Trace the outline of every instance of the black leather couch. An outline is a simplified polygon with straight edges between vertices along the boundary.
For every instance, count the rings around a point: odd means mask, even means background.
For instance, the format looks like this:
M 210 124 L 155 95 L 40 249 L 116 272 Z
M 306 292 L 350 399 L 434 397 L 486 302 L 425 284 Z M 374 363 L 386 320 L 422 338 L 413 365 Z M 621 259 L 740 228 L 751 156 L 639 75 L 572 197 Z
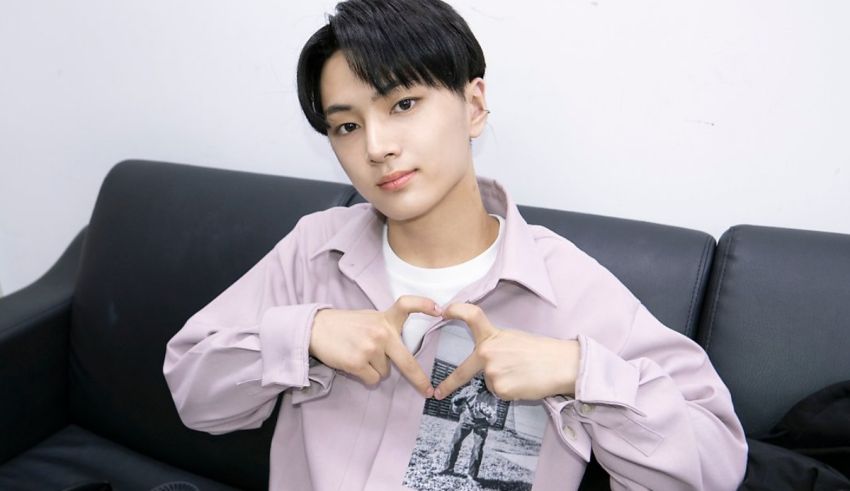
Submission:
M 49 271 L 31 285 L 0 299 L 0 490 L 61 490 L 85 483 L 110 482 L 114 490 L 267 489 L 269 443 L 278 408 L 260 429 L 215 436 L 187 429 L 179 419 L 162 374 L 165 344 L 187 319 L 250 268 L 306 213 L 362 200 L 350 185 L 160 162 L 122 161 L 105 177 L 91 219 Z M 757 435 L 769 429 L 795 401 L 819 388 L 850 377 L 850 235 L 744 225 L 731 227 L 718 242 L 704 232 L 644 222 L 532 207 L 520 207 L 527 221 L 547 226 L 577 244 L 617 275 L 665 325 L 701 342 L 732 392 L 738 413 L 749 435 Z M 587 477 L 600 476 L 598 466 Z

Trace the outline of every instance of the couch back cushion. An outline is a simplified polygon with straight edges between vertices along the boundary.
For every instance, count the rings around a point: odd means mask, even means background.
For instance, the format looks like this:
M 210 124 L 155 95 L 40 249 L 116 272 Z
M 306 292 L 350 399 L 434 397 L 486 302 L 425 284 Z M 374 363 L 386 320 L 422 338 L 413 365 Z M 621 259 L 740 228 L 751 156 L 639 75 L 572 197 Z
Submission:
M 349 185 L 167 163 L 144 161 L 123 161 L 107 174 L 98 196 L 85 241 L 73 304 L 70 349 L 70 407 L 72 421 L 132 448 L 172 464 L 247 489 L 267 489 L 268 455 L 276 411 L 262 428 L 215 436 L 187 429 L 179 419 L 162 373 L 166 343 L 188 318 L 235 281 L 273 247 L 307 213 L 347 203 L 353 190 Z
M 850 235 L 779 228 L 742 225 L 730 228 L 720 239 L 704 308 L 698 338 L 709 354 L 716 368 L 731 390 L 736 411 L 749 436 L 760 436 L 774 426 L 796 401 L 830 384 L 850 378 L 850 239 Z
M 566 211 L 520 206 L 520 210 L 527 222 L 542 225 L 568 239 L 612 272 L 647 308 L 657 318 L 668 327 L 694 339 L 700 308 L 707 285 L 715 247 L 715 239 L 705 232 L 654 223 Z

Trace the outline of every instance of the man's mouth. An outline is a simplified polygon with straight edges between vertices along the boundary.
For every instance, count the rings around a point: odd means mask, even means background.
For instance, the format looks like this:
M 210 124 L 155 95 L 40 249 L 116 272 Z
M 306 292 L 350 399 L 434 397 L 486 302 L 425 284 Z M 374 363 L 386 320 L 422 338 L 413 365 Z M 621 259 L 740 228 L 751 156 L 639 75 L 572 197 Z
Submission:
M 416 169 L 403 171 L 396 171 L 386 175 L 378 182 L 378 186 L 382 189 L 387 190 L 392 190 L 399 189 L 412 179 L 416 173 Z

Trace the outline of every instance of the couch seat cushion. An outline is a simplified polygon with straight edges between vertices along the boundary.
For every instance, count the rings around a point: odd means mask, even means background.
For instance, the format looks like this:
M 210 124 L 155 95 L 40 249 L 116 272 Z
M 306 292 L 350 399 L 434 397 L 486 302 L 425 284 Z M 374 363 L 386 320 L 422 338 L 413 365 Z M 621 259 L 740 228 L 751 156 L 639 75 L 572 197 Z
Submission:
M 69 425 L 32 448 L 0 466 L 0 489 L 10 491 L 24 491 L 63 490 L 83 483 L 109 481 L 113 490 L 144 491 L 191 490 L 233 491 L 237 489 L 199 476 L 153 459 L 110 441 L 75 425 Z

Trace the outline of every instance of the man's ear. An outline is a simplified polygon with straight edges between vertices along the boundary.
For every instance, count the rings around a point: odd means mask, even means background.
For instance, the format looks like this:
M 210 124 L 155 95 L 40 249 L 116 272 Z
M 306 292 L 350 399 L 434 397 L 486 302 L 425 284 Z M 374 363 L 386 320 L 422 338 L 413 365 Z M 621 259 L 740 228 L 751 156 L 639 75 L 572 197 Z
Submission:
M 480 77 L 479 76 L 467 83 L 465 90 L 465 97 L 469 121 L 469 135 L 470 139 L 479 137 L 483 130 L 487 119 L 488 113 L 485 94 L 486 85 L 484 79 Z

